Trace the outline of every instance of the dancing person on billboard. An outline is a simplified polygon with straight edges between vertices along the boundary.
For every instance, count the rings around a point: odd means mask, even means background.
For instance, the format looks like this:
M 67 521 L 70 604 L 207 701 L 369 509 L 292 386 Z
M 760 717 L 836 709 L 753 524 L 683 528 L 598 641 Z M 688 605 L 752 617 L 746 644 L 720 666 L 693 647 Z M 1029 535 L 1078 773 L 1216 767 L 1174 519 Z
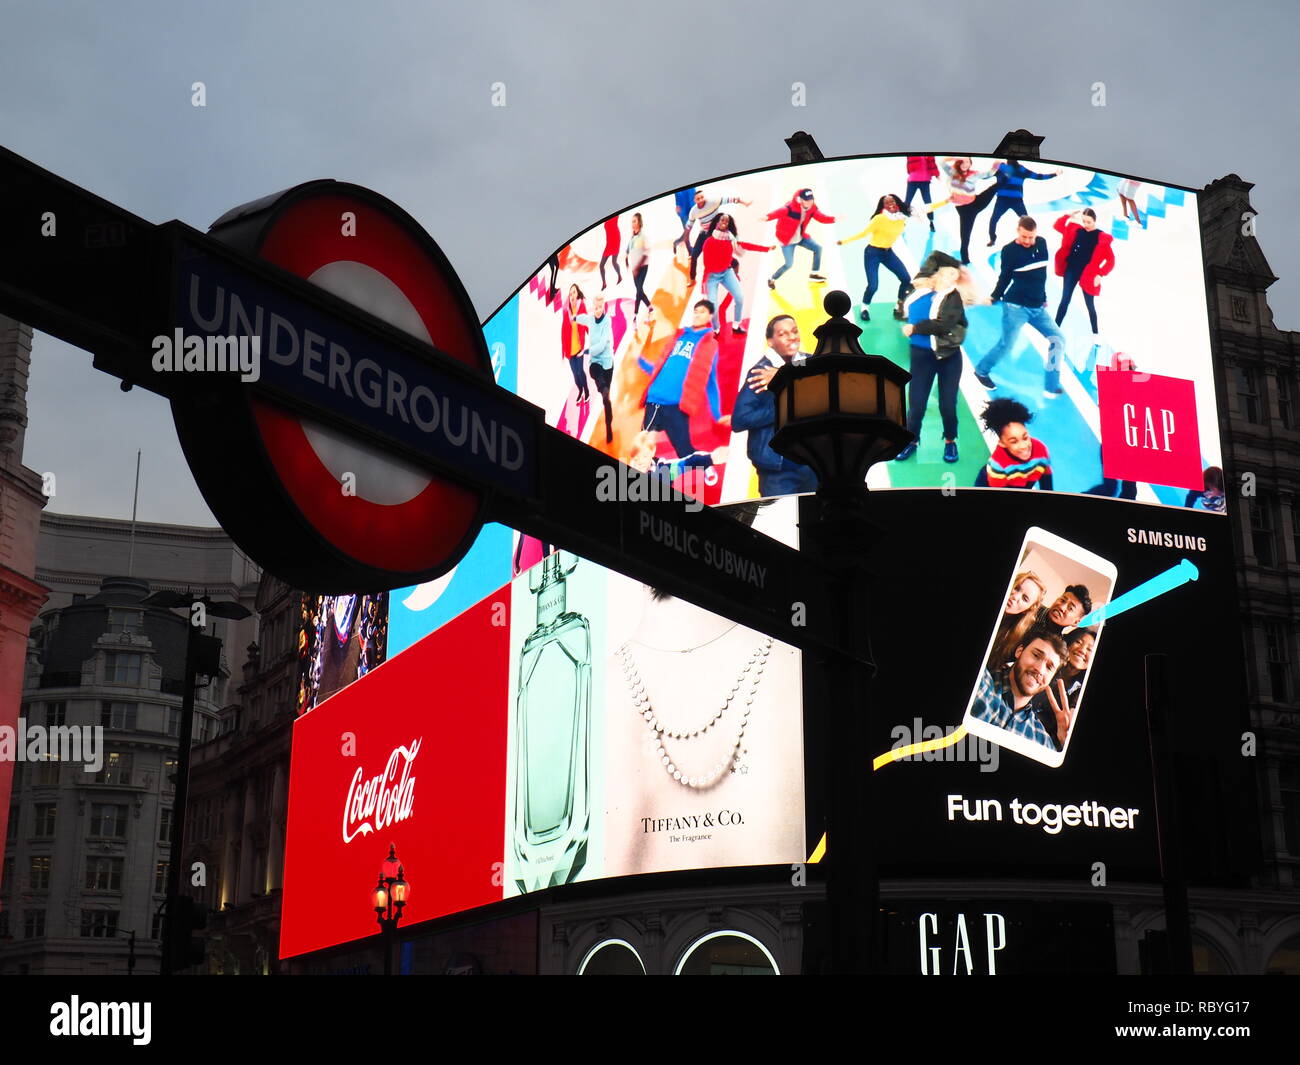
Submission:
M 774 289 L 776 281 L 793 265 L 794 253 L 797 248 L 805 248 L 812 253 L 813 261 L 809 279 L 816 283 L 823 283 L 827 280 L 820 272 L 821 246 L 809 236 L 807 230 L 812 221 L 830 224 L 835 222 L 835 217 L 824 214 L 816 205 L 815 196 L 811 189 L 803 188 L 798 191 L 788 203 L 769 213 L 765 219 L 776 221 L 776 239 L 781 248 L 784 263 L 768 280 L 769 289 Z
M 682 328 L 664 349 L 665 354 L 655 366 L 643 354 L 638 360 L 639 367 L 651 376 L 646 396 L 642 429 L 666 433 L 678 458 L 684 458 L 697 450 L 692 441 L 689 417 L 706 403 L 715 423 L 727 424 L 729 420 L 722 417 L 717 377 L 717 346 L 712 327 L 713 304 L 705 299 L 694 303 L 692 324 Z
M 1046 240 L 1037 234 L 1037 222 L 1025 215 L 1019 219 L 1016 239 L 1001 249 L 999 278 L 991 295 L 992 302 L 1003 302 L 1002 337 L 975 367 L 975 377 L 984 388 L 993 389 L 997 386 L 990 376 L 992 369 L 1012 348 L 1023 327 L 1029 324 L 1049 341 L 1049 353 L 1045 366 L 1044 395 L 1049 399 L 1061 394 L 1060 364 L 1065 354 L 1065 338 L 1046 310 L 1046 268 L 1049 262 Z
M 916 290 L 906 304 L 907 323 L 901 329 L 910 339 L 909 354 L 911 378 L 909 385 L 907 427 L 915 437 L 897 456 L 895 461 L 907 461 L 917 452 L 923 419 L 935 378 L 939 380 L 939 404 L 945 443 L 942 457 L 946 463 L 958 462 L 957 436 L 958 432 L 957 399 L 962 363 L 962 344 L 967 326 L 963 297 L 957 287 L 961 272 L 960 264 L 952 257 L 942 252 L 934 252 L 926 260 L 916 277 Z
M 984 468 L 977 475 L 975 486 L 1052 490 L 1053 485 L 1050 456 L 1046 445 L 1031 436 L 1026 426 L 1034 417 L 1022 403 L 1010 398 L 998 398 L 989 402 L 981 416 L 985 427 L 999 440 Z
M 1052 733 L 1043 724 L 1033 703 L 1034 697 L 1047 690 L 1066 656 L 1066 647 L 1060 636 L 1049 632 L 1035 631 L 1026 636 L 1025 642 L 1014 649 L 1012 660 L 1003 667 L 983 671 L 971 712 L 973 717 L 1029 739 L 1045 747 L 1057 750 Z
M 892 248 L 904 231 L 911 209 L 891 194 L 881 197 L 866 227 L 861 232 L 836 242 L 841 246 L 865 237 L 869 238 L 864 253 L 864 266 L 866 285 L 859 313 L 860 321 L 870 321 L 869 306 L 878 288 L 879 268 L 883 265 L 899 280 L 895 317 L 902 319 L 902 303 L 912 287 L 911 279 L 906 268 Z M 927 210 L 932 210 L 927 195 Z
M 810 467 L 794 462 L 774 451 L 769 444 L 775 431 L 776 413 L 775 398 L 767 389 L 779 366 L 802 363 L 808 356 L 800 351 L 801 340 L 796 320 L 790 315 L 778 315 L 769 320 L 765 333 L 769 348 L 752 366 L 737 396 L 730 425 L 734 432 L 747 432 L 747 454 L 757 473 L 759 495 L 763 497 L 816 492 L 818 479 Z
M 940 176 L 940 171 L 934 156 L 907 156 L 906 160 L 907 180 L 907 189 L 903 207 L 909 207 L 915 194 L 919 192 L 924 203 L 931 205 L 930 183 Z M 932 233 L 936 230 L 932 212 L 929 217 L 929 226 Z
M 590 357 L 589 373 L 601 396 L 605 417 L 606 443 L 612 442 L 612 408 L 610 396 L 610 384 L 612 379 L 614 360 L 614 345 L 612 327 L 612 316 L 606 313 L 606 302 L 603 295 L 598 294 L 593 297 L 593 314 L 580 313 L 574 319 L 575 323 L 587 329 L 587 352 Z
M 990 669 L 1000 667 L 1012 658 L 1015 648 L 1023 643 L 1029 631 L 1036 625 L 1039 610 L 1046 593 L 1044 580 L 1031 570 L 1024 570 L 1015 575 L 994 640 L 989 662 Z
M 700 189 L 694 192 L 694 204 L 686 215 L 683 231 L 674 241 L 673 248 L 685 243 L 690 250 L 690 263 L 689 278 L 692 283 L 697 279 L 697 262 L 714 220 L 723 207 L 728 204 L 737 204 L 747 207 L 752 205 L 750 201 L 733 196 L 710 196 Z M 692 242 L 690 236 L 693 225 L 697 234 Z
M 576 319 L 587 312 L 584 295 L 577 284 L 571 284 L 564 308 L 561 326 L 561 355 L 566 359 L 578 391 L 578 403 L 588 402 L 589 393 L 583 359 L 583 355 L 587 340 L 587 330 Z
M 707 298 L 714 306 L 712 321 L 715 338 L 720 334 L 720 319 L 717 296 L 719 287 L 725 288 L 732 298 L 733 334 L 743 336 L 746 332 L 743 322 L 743 295 L 737 274 L 738 260 L 744 252 L 734 220 L 730 214 L 719 213 L 711 224 L 708 237 L 703 245 L 704 279 Z
M 995 170 L 996 194 L 989 224 L 989 248 L 996 245 L 996 229 L 999 218 L 1008 210 L 1014 211 L 1014 217 L 1018 218 L 1028 213 L 1023 200 L 1023 188 L 1025 180 L 1045 180 L 1060 176 L 1063 171 L 1059 168 L 1050 173 L 1035 172 L 1030 170 L 1017 160 L 1011 159 L 998 164 Z
M 970 157 L 945 158 L 940 164 L 949 181 L 949 193 L 947 200 L 955 206 L 959 217 L 960 239 L 960 260 L 962 265 L 970 264 L 969 243 L 976 217 L 992 200 L 996 191 L 996 185 L 981 186 L 995 176 L 995 168 L 983 171 L 975 171 Z
M 622 276 L 617 260 L 620 248 L 621 238 L 618 216 L 616 215 L 604 221 L 605 244 L 600 261 L 599 268 L 602 289 L 607 288 L 605 272 L 606 263 L 612 261 L 618 283 L 622 283 Z
M 625 263 L 628 267 L 634 282 L 635 290 L 634 312 L 633 316 L 634 322 L 640 311 L 642 301 L 648 311 L 653 308 L 644 290 L 644 284 L 648 271 L 648 252 L 641 213 L 635 212 L 631 219 L 631 233 L 625 251 Z
M 550 280 L 548 284 L 548 290 L 547 303 L 553 302 L 558 294 L 558 289 L 556 285 L 559 267 L 559 256 L 562 252 L 557 252 L 548 257 L 545 266 L 550 268 Z
M 1132 210 L 1132 220 L 1146 229 L 1146 223 L 1142 218 L 1136 204 L 1136 199 L 1142 184 L 1134 179 L 1122 179 L 1119 184 L 1117 190 L 1117 195 L 1124 210 L 1124 216 L 1126 220 L 1130 218 L 1129 211 Z
M 1112 236 L 1097 228 L 1096 214 L 1090 207 L 1080 211 L 1060 216 L 1053 225 L 1056 231 L 1062 234 L 1062 241 L 1054 260 L 1056 275 L 1063 278 L 1062 296 L 1055 318 L 1058 327 L 1062 324 L 1076 286 L 1081 288 L 1095 343 L 1099 333 L 1095 299 L 1100 293 L 1100 279 L 1110 273 L 1115 264 Z

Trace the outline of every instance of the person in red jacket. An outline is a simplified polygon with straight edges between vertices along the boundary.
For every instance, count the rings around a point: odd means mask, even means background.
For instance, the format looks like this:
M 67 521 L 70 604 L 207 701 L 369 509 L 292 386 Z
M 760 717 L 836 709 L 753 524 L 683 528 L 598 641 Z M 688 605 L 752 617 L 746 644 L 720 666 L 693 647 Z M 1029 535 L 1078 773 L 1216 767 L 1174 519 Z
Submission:
M 774 289 L 776 280 L 792 267 L 795 248 L 804 247 L 813 253 L 812 270 L 809 275 L 810 281 L 823 284 L 827 279 L 820 272 L 821 246 L 807 235 L 808 225 L 815 220 L 827 224 L 836 222 L 834 216 L 824 215 L 816 205 L 814 194 L 811 189 L 805 188 L 798 191 L 790 201 L 767 215 L 767 220 L 776 220 L 776 237 L 784 258 L 784 264 L 768 280 L 769 289 Z
M 904 206 L 909 208 L 914 195 L 919 192 L 924 203 L 931 205 L 930 182 L 940 176 L 940 171 L 934 156 L 907 156 L 906 160 L 907 178 L 907 187 Z M 929 213 L 929 225 L 931 232 L 936 231 L 933 214 Z
M 1100 278 L 1108 274 L 1114 266 L 1113 243 L 1111 235 L 1098 229 L 1095 212 L 1088 207 L 1080 211 L 1060 216 L 1053 226 L 1064 237 L 1055 257 L 1055 273 L 1063 279 L 1062 297 L 1055 318 L 1057 325 L 1061 324 L 1066 314 L 1076 285 L 1081 288 L 1094 336 L 1099 333 L 1095 299 L 1100 292 Z

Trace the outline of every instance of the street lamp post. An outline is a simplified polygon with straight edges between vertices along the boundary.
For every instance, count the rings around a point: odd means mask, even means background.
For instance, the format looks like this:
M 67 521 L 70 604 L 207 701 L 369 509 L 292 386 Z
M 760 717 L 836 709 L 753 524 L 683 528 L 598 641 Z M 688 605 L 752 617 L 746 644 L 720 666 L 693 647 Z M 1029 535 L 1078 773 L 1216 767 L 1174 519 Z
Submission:
M 878 961 L 878 876 L 875 850 L 870 839 L 872 769 L 867 740 L 867 689 L 873 673 L 868 632 L 868 581 L 862 558 L 877 532 L 868 520 L 867 472 L 874 463 L 894 456 L 914 437 L 905 427 L 905 389 L 911 375 L 884 357 L 865 353 L 857 340 L 863 330 L 844 318 L 852 303 L 845 293 L 833 290 L 823 301 L 830 318 L 815 330 L 817 349 L 803 364 L 782 366 L 769 384 L 776 403 L 776 428 L 771 447 L 783 456 L 812 467 L 818 478 L 815 521 L 805 528 L 805 550 L 815 551 L 834 572 L 836 612 L 856 654 L 830 654 L 825 663 L 828 688 L 825 767 L 829 788 L 827 831 L 827 892 L 831 969 L 836 975 L 873 971 Z
M 186 608 L 188 615 L 186 652 L 182 690 L 182 701 L 177 759 L 177 777 L 173 804 L 172 833 L 168 863 L 168 874 L 163 946 L 160 970 L 162 975 L 172 975 L 180 936 L 189 932 L 179 927 L 177 898 L 180 894 L 186 813 L 188 800 L 188 782 L 197 674 L 201 667 L 215 671 L 220 661 L 205 662 L 202 628 L 208 615 L 238 621 L 251 615 L 250 610 L 235 602 L 211 602 L 207 597 L 170 591 L 158 591 L 143 599 L 141 605 L 168 608 Z M 219 641 L 215 641 L 211 656 L 219 655 Z M 196 604 L 203 604 L 202 613 L 194 609 Z
M 373 906 L 380 926 L 384 963 L 384 975 L 392 975 L 392 964 L 393 944 L 396 939 L 397 927 L 409 896 L 410 886 L 404 879 L 404 869 L 397 859 L 394 845 L 390 844 L 389 854 L 383 863 L 377 884 L 372 893 Z

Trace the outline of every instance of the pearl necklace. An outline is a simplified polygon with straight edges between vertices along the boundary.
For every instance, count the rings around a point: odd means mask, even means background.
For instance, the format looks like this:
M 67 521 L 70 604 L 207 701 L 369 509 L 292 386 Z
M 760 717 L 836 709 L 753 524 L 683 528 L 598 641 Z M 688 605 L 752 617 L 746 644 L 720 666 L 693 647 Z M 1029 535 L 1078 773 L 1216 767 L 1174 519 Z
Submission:
M 713 786 L 730 765 L 733 772 L 746 770 L 741 760 L 744 754 L 743 738 L 757 690 L 773 641 L 768 635 L 749 657 L 735 682 L 721 701 L 721 706 L 703 726 L 692 730 L 672 730 L 661 724 L 654 710 L 630 650 L 629 643 L 624 643 L 617 651 L 635 709 L 647 724 L 654 750 L 669 776 L 686 787 L 700 789 Z M 739 712 L 734 738 L 727 749 L 729 753 L 706 774 L 694 776 L 684 773 L 664 746 L 664 738 L 684 741 L 704 735 L 719 721 L 752 673 L 744 708 Z

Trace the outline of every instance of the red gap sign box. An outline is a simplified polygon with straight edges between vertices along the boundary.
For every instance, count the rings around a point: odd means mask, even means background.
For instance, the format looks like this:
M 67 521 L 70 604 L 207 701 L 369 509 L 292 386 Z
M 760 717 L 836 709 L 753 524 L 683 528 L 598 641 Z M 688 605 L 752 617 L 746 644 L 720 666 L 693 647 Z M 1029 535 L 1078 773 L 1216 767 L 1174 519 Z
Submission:
M 1204 482 L 1193 381 L 1124 370 L 1102 370 L 1097 373 L 1103 468 L 1105 477 L 1201 491 Z

